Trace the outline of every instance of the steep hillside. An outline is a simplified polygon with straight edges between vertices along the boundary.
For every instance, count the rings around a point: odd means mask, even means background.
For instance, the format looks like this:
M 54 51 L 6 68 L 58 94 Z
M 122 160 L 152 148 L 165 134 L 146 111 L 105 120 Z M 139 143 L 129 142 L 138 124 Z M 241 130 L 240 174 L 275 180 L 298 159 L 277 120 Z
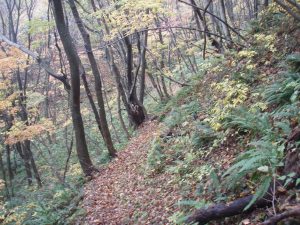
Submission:
M 86 192 L 85 206 L 88 212 L 88 220 L 90 224 L 122 224 L 171 224 L 197 221 L 202 225 L 212 220 L 212 224 L 258 224 L 271 218 L 281 220 L 291 216 L 299 215 L 299 190 L 294 187 L 300 184 L 299 145 L 299 112 L 300 106 L 299 97 L 300 83 L 299 24 L 293 23 L 291 19 L 271 9 L 260 20 L 249 25 L 247 37 L 250 46 L 234 51 L 226 52 L 224 56 L 212 57 L 198 64 L 202 72 L 193 78 L 195 84 L 184 87 L 177 92 L 176 96 L 164 103 L 147 102 L 147 108 L 152 109 L 150 113 L 155 115 L 160 124 L 152 122 L 144 125 L 139 136 L 132 139 L 130 144 L 111 165 L 104 169 L 94 181 L 87 185 Z M 221 205 L 233 201 L 236 205 Z M 215 208 L 206 208 L 212 204 L 217 204 Z M 270 221 L 263 224 L 274 224 Z

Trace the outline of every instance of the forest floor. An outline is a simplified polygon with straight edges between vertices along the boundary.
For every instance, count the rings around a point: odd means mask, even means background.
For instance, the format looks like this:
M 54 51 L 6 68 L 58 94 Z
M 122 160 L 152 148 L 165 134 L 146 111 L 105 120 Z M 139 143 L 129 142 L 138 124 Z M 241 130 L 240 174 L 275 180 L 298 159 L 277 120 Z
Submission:
M 157 122 L 152 121 L 144 124 L 138 131 L 139 135 L 133 138 L 125 149 L 119 153 L 118 158 L 102 169 L 99 173 L 96 178 L 89 182 L 85 188 L 85 193 L 83 205 L 87 213 L 84 223 L 93 225 L 106 224 L 114 225 L 121 224 L 169 224 L 168 219 L 176 210 L 176 204 L 180 199 L 179 189 L 175 184 L 171 182 L 171 174 L 166 173 L 151 175 L 146 173 L 147 152 L 150 144 L 157 132 L 159 132 L 159 126 Z

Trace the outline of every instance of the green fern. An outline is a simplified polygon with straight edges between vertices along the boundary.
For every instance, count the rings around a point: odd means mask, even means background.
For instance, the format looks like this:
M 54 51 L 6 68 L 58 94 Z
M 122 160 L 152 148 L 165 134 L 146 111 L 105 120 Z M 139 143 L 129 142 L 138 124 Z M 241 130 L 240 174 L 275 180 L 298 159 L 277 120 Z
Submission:
M 254 134 L 260 134 L 264 135 L 269 132 L 272 127 L 269 121 L 269 114 L 265 113 L 258 113 L 260 112 L 254 113 L 249 111 L 245 108 L 241 107 L 233 111 L 230 115 L 225 118 L 223 123 L 225 128 L 236 128 L 244 131 L 248 131 L 253 133 Z
M 282 105 L 295 102 L 299 100 L 300 82 L 300 74 L 298 73 L 286 73 L 283 78 L 278 80 L 278 81 L 268 86 L 263 93 L 264 99 L 269 105 Z
M 288 104 L 284 105 L 275 110 L 274 111 L 272 114 L 273 118 L 277 120 L 280 120 L 300 117 L 300 106 L 298 102 L 294 102 L 296 103 Z
M 284 147 L 280 142 L 276 143 L 272 143 L 272 141 L 268 140 L 268 137 L 264 137 L 264 138 L 258 141 L 250 143 L 251 149 L 243 153 L 239 156 L 234 164 L 224 173 L 223 178 L 225 178 L 225 182 L 226 186 L 230 189 L 234 188 L 241 178 L 248 174 L 249 175 L 256 173 L 259 173 L 262 180 L 266 176 L 270 176 L 270 174 L 274 173 L 277 167 L 280 163 L 283 157 L 283 153 Z M 267 171 L 261 171 L 260 168 L 267 168 Z
M 188 200 L 182 200 L 177 203 L 179 207 L 186 206 L 190 206 L 197 209 L 207 206 L 207 204 L 204 200 L 200 201 Z
M 196 124 L 196 129 L 192 134 L 191 139 L 191 143 L 194 149 L 199 149 L 209 145 L 210 144 L 217 138 L 217 135 L 211 127 L 205 123 L 201 122 Z
M 256 201 L 264 196 L 267 192 L 272 180 L 272 177 L 270 176 L 266 176 L 268 177 L 264 177 L 264 179 L 262 181 L 260 186 L 258 187 L 256 192 L 253 197 L 249 203 L 244 209 L 244 211 L 248 210 Z
M 300 72 L 300 53 L 294 53 L 296 54 L 292 54 L 286 57 L 288 58 L 286 60 L 289 66 L 291 71 L 294 72 Z
M 147 165 L 150 170 L 158 173 L 162 171 L 164 167 L 164 161 L 166 157 L 163 152 L 163 147 L 161 144 L 159 139 L 157 137 L 152 143 L 150 151 L 147 158 Z

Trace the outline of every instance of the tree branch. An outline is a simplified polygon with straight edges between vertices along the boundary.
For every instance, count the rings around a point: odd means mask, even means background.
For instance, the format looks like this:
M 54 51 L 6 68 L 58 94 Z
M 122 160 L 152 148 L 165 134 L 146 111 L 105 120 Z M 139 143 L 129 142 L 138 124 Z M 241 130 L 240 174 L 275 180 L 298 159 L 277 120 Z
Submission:
M 33 58 L 39 65 L 41 67 L 51 76 L 60 81 L 63 83 L 67 91 L 68 91 L 72 88 L 71 87 L 68 81 L 67 77 L 58 74 L 50 67 L 45 59 L 40 58 L 39 54 L 38 54 L 19 44 L 11 41 L 6 37 L 4 35 L 0 34 L 0 41 L 3 41 L 7 43 L 7 44 L 16 48 Z
M 298 206 L 290 210 L 280 214 L 276 215 L 272 217 L 268 220 L 264 222 L 259 224 L 260 225 L 269 225 L 276 224 L 280 221 L 287 218 L 292 217 L 300 217 L 300 206 Z
M 177 0 L 182 3 L 190 6 L 194 8 L 196 8 L 207 13 L 208 14 L 209 14 L 217 19 L 221 22 L 223 23 L 231 30 L 236 34 L 243 40 L 246 42 L 248 41 L 240 34 L 240 33 L 235 30 L 237 29 L 235 29 L 226 22 L 216 15 L 199 7 L 195 5 L 189 3 L 182 0 Z
M 300 21 L 300 15 L 296 13 L 287 5 L 282 1 L 280 0 L 273 0 L 279 5 L 289 14 L 295 19 L 299 21 Z
M 197 31 L 201 33 L 205 33 L 213 36 L 218 37 L 226 41 L 232 42 L 226 38 L 218 34 L 213 33 L 206 31 L 200 30 L 196 28 L 191 27 L 177 26 L 168 26 L 166 27 L 162 27 L 148 28 L 137 31 L 136 32 L 125 35 L 124 35 L 116 40 L 112 41 L 111 42 L 99 47 L 99 49 L 103 49 L 107 47 L 112 45 L 121 41 L 125 38 L 135 34 L 147 31 L 163 30 L 176 29 L 181 29 Z M 238 43 L 234 43 L 237 45 L 241 46 L 242 47 L 246 47 L 243 45 Z

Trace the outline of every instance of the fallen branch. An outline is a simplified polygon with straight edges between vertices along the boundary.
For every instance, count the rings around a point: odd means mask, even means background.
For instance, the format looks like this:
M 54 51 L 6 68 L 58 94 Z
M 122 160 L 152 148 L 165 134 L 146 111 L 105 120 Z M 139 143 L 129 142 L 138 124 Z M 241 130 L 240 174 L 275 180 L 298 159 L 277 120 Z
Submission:
M 198 210 L 193 214 L 187 218 L 186 223 L 190 224 L 197 223 L 201 225 L 203 224 L 203 225 L 211 221 L 212 220 L 222 219 L 222 218 L 234 216 L 243 213 L 243 212 L 248 213 L 253 211 L 258 208 L 264 208 L 264 207 L 272 205 L 272 195 L 268 192 L 264 197 L 260 199 L 247 210 L 245 212 L 244 209 L 250 202 L 254 196 L 252 195 L 246 197 L 240 198 L 228 204 L 222 204 L 224 203 L 214 205 L 207 208 L 203 208 Z
M 298 206 L 290 210 L 280 214 L 276 215 L 272 217 L 268 220 L 264 222 L 259 224 L 260 225 L 270 225 L 277 224 L 278 222 L 283 220 L 284 219 L 291 217 L 300 217 L 300 206 Z

